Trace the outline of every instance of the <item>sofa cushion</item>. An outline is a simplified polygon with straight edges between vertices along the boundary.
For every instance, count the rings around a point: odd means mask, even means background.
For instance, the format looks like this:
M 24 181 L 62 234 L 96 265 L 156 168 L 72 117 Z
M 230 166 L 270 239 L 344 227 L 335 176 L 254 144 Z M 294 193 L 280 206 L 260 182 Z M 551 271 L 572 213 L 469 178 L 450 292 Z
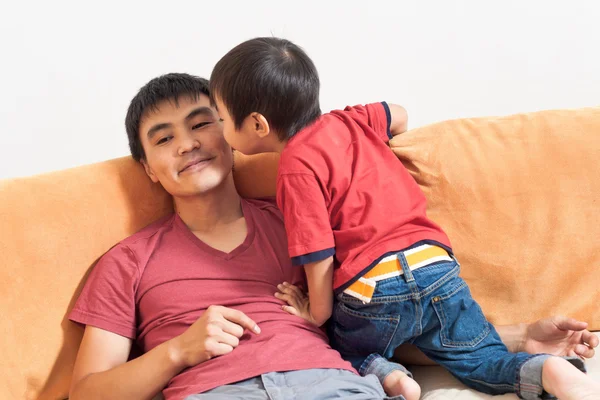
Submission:
M 496 324 L 527 322 L 558 313 L 588 321 L 593 330 L 600 329 L 600 221 L 599 215 L 600 181 L 600 107 L 576 110 L 547 111 L 496 118 L 481 118 L 447 121 L 419 128 L 398 136 L 392 140 L 391 147 L 410 171 L 428 198 L 428 215 L 443 227 L 449 236 L 458 259 L 462 266 L 462 274 L 489 319 Z

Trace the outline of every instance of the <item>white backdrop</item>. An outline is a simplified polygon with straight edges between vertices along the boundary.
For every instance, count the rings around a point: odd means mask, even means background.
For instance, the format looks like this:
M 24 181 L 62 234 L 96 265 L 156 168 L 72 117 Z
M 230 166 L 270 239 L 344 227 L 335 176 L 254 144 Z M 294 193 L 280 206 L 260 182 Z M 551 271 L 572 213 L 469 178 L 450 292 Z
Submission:
M 123 121 L 127 104 L 140 86 L 155 76 L 169 72 L 187 72 L 208 77 L 215 62 L 233 46 L 250 37 L 270 35 L 287 37 L 306 49 L 319 68 L 322 84 L 322 107 L 324 111 L 352 104 L 383 100 L 403 104 L 409 111 L 411 127 L 450 118 L 503 114 L 553 108 L 569 108 L 600 105 L 600 1 L 480 1 L 374 1 L 257 1 L 84 1 L 3 1 L 0 6 L 0 178 L 30 175 L 129 155 Z

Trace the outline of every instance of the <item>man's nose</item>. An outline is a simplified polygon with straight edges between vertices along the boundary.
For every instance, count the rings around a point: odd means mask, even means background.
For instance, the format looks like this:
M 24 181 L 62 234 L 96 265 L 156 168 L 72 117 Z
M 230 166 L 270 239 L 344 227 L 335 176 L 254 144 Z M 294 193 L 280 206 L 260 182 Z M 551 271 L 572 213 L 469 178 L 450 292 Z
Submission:
M 195 136 L 190 133 L 187 133 L 180 136 L 178 143 L 178 155 L 182 155 L 188 152 L 199 149 L 201 146 L 200 142 Z

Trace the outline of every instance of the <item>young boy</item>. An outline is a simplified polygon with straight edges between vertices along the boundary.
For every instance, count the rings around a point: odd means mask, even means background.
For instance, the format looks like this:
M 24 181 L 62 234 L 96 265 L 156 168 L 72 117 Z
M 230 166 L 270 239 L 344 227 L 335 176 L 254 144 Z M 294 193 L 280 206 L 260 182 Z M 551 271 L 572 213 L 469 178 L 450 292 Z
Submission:
M 238 45 L 217 62 L 210 80 L 210 91 L 223 123 L 224 136 L 233 148 L 245 154 L 277 151 L 281 154 L 277 183 L 277 202 L 284 215 L 289 252 L 295 265 L 304 265 L 307 277 L 309 297 L 305 297 L 298 288 L 284 283 L 276 296 L 290 304 L 284 309 L 321 327 L 332 316 L 329 328 L 332 344 L 362 375 L 376 374 L 389 396 L 403 395 L 409 400 L 418 399 L 421 391 L 403 366 L 388 361 L 399 344 L 409 341 L 471 388 L 492 394 L 513 392 L 526 399 L 540 399 L 544 391 L 566 399 L 581 399 L 596 392 L 599 386 L 579 370 L 585 369 L 581 360 L 509 352 L 472 297 L 466 284 L 459 276 L 459 266 L 452 254 L 450 242 L 442 229 L 427 218 L 425 197 L 411 176 L 386 145 L 390 138 L 405 131 L 407 116 L 403 107 L 381 103 L 352 107 L 322 115 L 319 104 L 319 78 L 314 64 L 300 48 L 286 40 L 275 38 L 257 38 Z

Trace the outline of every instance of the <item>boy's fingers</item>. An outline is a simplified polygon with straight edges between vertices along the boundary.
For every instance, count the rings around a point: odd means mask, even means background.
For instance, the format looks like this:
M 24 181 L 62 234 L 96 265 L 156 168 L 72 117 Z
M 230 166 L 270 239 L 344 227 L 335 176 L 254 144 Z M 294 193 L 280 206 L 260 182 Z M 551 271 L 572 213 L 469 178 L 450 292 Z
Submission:
M 275 293 L 275 297 L 276 297 L 279 299 L 284 301 L 290 305 L 295 305 L 296 303 L 295 299 L 291 295 L 284 293 Z
M 299 287 L 291 285 L 290 288 L 295 294 L 297 296 L 300 298 L 306 297 L 305 296 L 305 295 Z
M 287 312 L 292 315 L 299 316 L 300 316 L 298 310 L 294 307 L 287 305 L 289 306 L 282 306 L 283 310 Z

